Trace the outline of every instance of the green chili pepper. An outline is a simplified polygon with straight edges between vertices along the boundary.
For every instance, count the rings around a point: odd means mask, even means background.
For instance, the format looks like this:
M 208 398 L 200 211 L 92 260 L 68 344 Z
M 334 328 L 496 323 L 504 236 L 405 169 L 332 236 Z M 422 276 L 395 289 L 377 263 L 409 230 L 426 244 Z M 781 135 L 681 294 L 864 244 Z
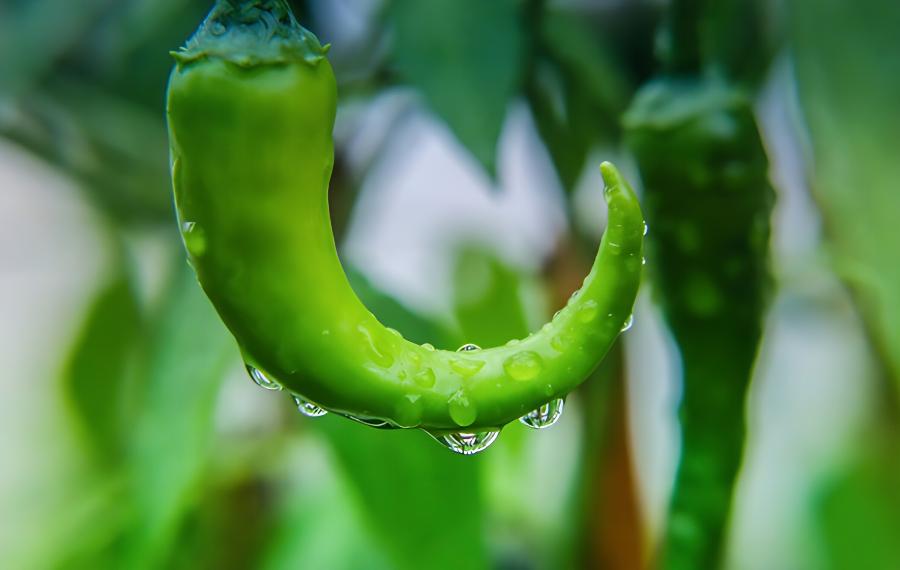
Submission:
M 236 339 L 257 382 L 289 390 L 309 416 L 329 410 L 381 427 L 420 427 L 449 440 L 456 451 L 469 452 L 489 443 L 501 426 L 567 394 L 595 368 L 630 317 L 642 270 L 643 217 L 634 192 L 610 163 L 602 165 L 610 220 L 591 273 L 566 307 L 538 333 L 493 349 L 466 346 L 461 353 L 410 343 L 396 331 L 383 327 L 354 294 L 341 267 L 331 230 L 327 193 L 333 161 L 332 131 L 336 104 L 336 83 L 324 49 L 311 33 L 300 27 L 283 0 L 228 2 L 220 1 L 184 49 L 177 53 L 167 97 L 175 200 L 184 242 L 201 286 Z
M 721 546 L 743 448 L 745 397 L 761 335 L 769 285 L 768 256 L 769 220 L 774 193 L 768 181 L 768 163 L 748 97 L 740 91 L 714 80 L 665 78 L 650 83 L 640 91 L 625 119 L 628 141 L 637 158 L 644 183 L 654 263 L 651 268 L 666 318 L 681 351 L 683 370 L 683 395 L 680 411 L 683 444 L 664 547 L 663 567 L 674 569 L 716 568 L 721 563 Z

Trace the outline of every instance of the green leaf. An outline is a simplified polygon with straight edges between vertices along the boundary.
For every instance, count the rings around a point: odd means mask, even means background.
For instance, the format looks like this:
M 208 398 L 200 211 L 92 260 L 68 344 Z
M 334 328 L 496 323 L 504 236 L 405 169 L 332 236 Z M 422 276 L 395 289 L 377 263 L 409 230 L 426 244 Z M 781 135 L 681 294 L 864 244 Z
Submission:
M 150 222 L 169 221 L 171 217 L 171 183 L 168 170 L 168 143 L 162 111 L 150 109 L 116 96 L 95 84 L 60 74 L 33 92 L 12 109 L 15 120 L 4 122 L 0 116 L 0 136 L 8 137 L 73 175 L 82 185 L 90 199 L 108 213 L 111 220 L 117 222 Z
M 495 175 L 497 142 L 510 101 L 517 93 L 523 73 L 524 43 L 520 0 L 435 0 L 427 2 L 416 0 L 398 0 L 392 4 L 390 13 L 394 29 L 394 44 L 393 59 L 402 76 L 421 91 L 430 107 L 445 121 L 458 139 L 486 169 L 491 176 Z
M 523 278 L 518 271 L 509 267 L 489 252 L 476 247 L 466 247 L 458 251 L 454 273 L 454 299 L 455 315 L 460 326 L 464 342 L 476 344 L 483 348 L 501 346 L 510 340 L 524 338 L 529 332 L 522 296 Z
M 815 508 L 817 521 L 828 560 L 826 568 L 833 570 L 850 570 L 866 568 L 900 568 L 900 541 L 896 540 L 900 532 L 900 465 L 896 445 L 871 445 L 871 440 L 864 448 L 863 454 L 848 465 L 845 471 L 838 474 L 821 489 Z
M 330 417 L 322 421 L 322 426 L 363 509 L 366 521 L 374 534 L 385 547 L 396 568 L 403 570 L 479 569 L 489 567 L 484 525 L 485 515 L 480 474 L 480 463 L 484 458 L 458 456 L 445 449 L 424 433 L 414 430 L 383 431 L 356 424 L 341 418 Z
M 386 555 L 360 515 L 359 502 L 355 500 L 354 490 L 340 472 L 335 473 L 320 451 L 322 446 L 300 445 L 295 454 L 302 457 L 302 465 L 289 464 L 283 475 L 279 492 L 273 499 L 274 523 L 268 533 L 260 567 L 266 570 L 275 570 L 301 568 L 326 568 L 332 570 L 354 570 L 362 566 L 372 570 L 388 570 L 396 567 Z
M 210 454 L 214 404 L 228 365 L 234 365 L 239 355 L 235 343 L 199 287 L 192 271 L 179 259 L 182 270 L 176 272 L 166 303 L 151 341 L 147 367 L 146 391 L 142 400 L 142 408 L 133 425 L 134 439 L 129 458 L 135 511 L 140 517 L 128 539 L 130 567 L 152 567 L 165 557 L 187 509 L 196 499 Z
M 17 95 L 25 91 L 52 67 L 53 63 L 66 52 L 70 45 L 80 39 L 100 12 L 109 3 L 102 0 L 83 0 L 76 5 L 68 0 L 33 0 L 26 2 L 14 2 L 0 6 L 0 53 L 5 54 L 0 60 L 0 96 Z
M 622 67 L 607 47 L 591 34 L 590 30 L 574 15 L 550 11 L 541 20 L 540 36 L 541 48 L 547 57 L 536 59 L 530 72 L 526 91 L 540 133 L 550 153 L 565 191 L 573 191 L 584 169 L 585 160 L 591 148 L 604 141 L 619 138 L 619 117 L 626 106 L 633 88 Z
M 378 289 L 360 272 L 345 262 L 344 267 L 351 286 L 367 308 L 386 326 L 399 330 L 409 340 L 418 344 L 430 343 L 438 347 L 449 347 L 456 341 L 456 336 L 444 326 L 434 320 L 419 314 L 408 308 L 392 296 Z
M 120 459 L 127 439 L 125 435 L 130 421 L 131 403 L 136 380 L 135 362 L 142 326 L 137 299 L 124 267 L 120 265 L 111 280 L 100 292 L 93 302 L 62 374 L 63 390 L 69 397 L 76 419 L 83 428 L 92 447 L 107 459 Z
M 900 240 L 897 236 L 897 214 L 900 210 L 900 194 L 896 185 L 900 177 L 900 163 L 897 159 L 897 142 L 900 131 L 900 44 L 897 40 L 897 31 L 900 27 L 900 3 L 871 0 L 849 3 L 838 0 L 797 0 L 790 3 L 791 39 L 800 98 L 810 137 L 813 155 L 813 187 L 828 228 L 827 235 L 841 273 L 857 294 L 865 320 L 895 381 L 900 382 L 900 262 Z

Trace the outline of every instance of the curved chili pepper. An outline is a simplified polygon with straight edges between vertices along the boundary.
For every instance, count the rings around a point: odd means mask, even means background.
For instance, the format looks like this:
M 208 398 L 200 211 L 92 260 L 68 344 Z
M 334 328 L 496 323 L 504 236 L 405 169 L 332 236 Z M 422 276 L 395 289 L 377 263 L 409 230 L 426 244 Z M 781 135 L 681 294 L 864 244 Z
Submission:
M 768 242 L 774 193 L 768 181 L 768 163 L 749 98 L 741 91 L 714 79 L 662 78 L 643 86 L 625 117 L 626 137 L 636 156 L 645 187 L 653 257 L 652 272 L 667 321 L 680 348 L 683 372 L 683 394 L 680 408 L 682 451 L 671 505 L 661 567 L 672 569 L 716 568 L 721 564 L 723 538 L 731 503 L 732 490 L 741 462 L 745 428 L 745 398 L 762 332 L 762 323 L 769 292 Z
M 569 303 L 540 332 L 495 348 L 468 347 L 461 353 L 408 342 L 399 332 L 384 327 L 359 300 L 348 283 L 337 254 L 329 217 L 328 186 L 334 157 L 332 135 L 336 103 L 336 83 L 324 49 L 313 35 L 299 26 L 283 0 L 220 2 L 180 53 L 168 89 L 168 115 L 175 200 L 185 245 L 200 283 L 239 345 L 258 382 L 288 389 L 311 416 L 330 410 L 379 427 L 421 427 L 458 446 L 457 451 L 475 450 L 496 436 L 492 431 L 570 392 L 596 367 L 629 318 L 642 273 L 643 218 L 635 193 L 610 163 L 602 164 L 610 220 L 591 272 Z

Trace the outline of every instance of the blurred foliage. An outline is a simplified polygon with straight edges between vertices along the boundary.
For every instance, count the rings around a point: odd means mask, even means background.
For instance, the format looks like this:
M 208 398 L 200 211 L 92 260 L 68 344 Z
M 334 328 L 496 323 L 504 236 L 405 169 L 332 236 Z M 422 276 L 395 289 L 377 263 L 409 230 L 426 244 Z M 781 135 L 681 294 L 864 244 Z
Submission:
M 854 291 L 874 342 L 883 357 L 885 375 L 894 381 L 884 392 L 890 425 L 882 430 L 893 437 L 886 439 L 877 432 L 857 453 L 854 461 L 821 492 L 821 533 L 829 551 L 831 569 L 900 567 L 900 543 L 896 540 L 900 522 L 900 494 L 896 421 L 900 391 L 900 262 L 900 241 L 897 237 L 896 215 L 900 210 L 900 164 L 895 156 L 900 127 L 900 45 L 895 37 L 900 21 L 900 3 L 868 0 L 851 5 L 835 0 L 816 1 L 800 0 L 792 3 L 790 14 L 792 43 L 801 111 L 809 129 L 812 187 L 822 211 L 838 271 Z M 827 36 L 840 33 L 841 42 L 828 41 Z M 876 416 L 873 428 L 881 425 Z
M 237 348 L 195 283 L 175 235 L 169 186 L 164 98 L 171 57 L 209 8 L 209 0 L 0 0 L 0 133 L 71 178 L 98 212 L 115 253 L 66 356 L 58 382 L 82 448 L 78 466 L 58 474 L 28 519 L 37 530 L 12 553 L 0 552 L 0 566 L 16 568 L 604 568 L 633 569 L 654 558 L 658 540 L 643 527 L 626 414 L 626 372 L 619 346 L 568 404 L 577 418 L 567 427 L 574 458 L 555 439 L 510 425 L 489 453 L 477 458 L 455 457 L 420 433 L 378 431 L 332 417 L 314 423 L 300 422 L 282 401 L 265 426 L 223 435 L 216 414 L 230 394 L 226 375 L 239 364 Z M 592 151 L 618 147 L 625 135 L 621 119 L 638 91 L 662 71 L 699 77 L 702 69 L 744 92 L 749 102 L 764 81 L 772 55 L 789 45 L 811 152 L 808 165 L 838 271 L 852 288 L 896 393 L 900 369 L 900 245 L 892 225 L 900 207 L 895 141 L 900 130 L 900 49 L 893 35 L 900 24 L 899 4 L 885 0 L 722 1 L 385 0 L 336 2 L 292 1 L 301 21 L 315 31 L 339 10 L 365 16 L 362 32 L 334 55 L 343 101 L 367 102 L 398 86 L 418 95 L 494 185 L 499 142 L 510 106 L 525 103 L 556 171 L 570 215 Z M 422 315 L 347 266 L 352 286 L 376 316 L 409 338 L 451 349 L 468 342 L 490 347 L 527 334 L 575 288 L 588 263 L 570 252 L 592 249 L 573 226 L 543 274 L 531 274 L 504 261 L 483 244 L 460 243 L 454 254 L 449 315 Z M 900 567 L 895 411 L 874 410 L 878 434 L 818 488 L 814 516 L 830 569 Z M 738 314 L 754 305 L 756 293 L 715 287 L 685 270 L 723 272 L 716 224 L 733 228 L 740 200 L 679 194 L 675 174 L 648 179 L 646 161 L 638 157 L 645 183 L 676 194 L 670 208 L 650 222 L 662 241 L 651 264 L 665 264 L 667 275 L 650 274 L 657 287 L 689 298 L 686 306 L 707 307 L 712 299 Z M 742 420 L 742 404 L 757 333 L 736 341 L 740 346 L 715 350 L 730 322 L 702 323 L 680 338 L 683 358 L 711 377 L 738 365 L 744 381 L 704 393 L 724 424 Z M 147 229 L 165 234 L 166 282 L 157 299 L 145 296 L 130 237 Z M 339 233 L 372 163 L 354 167 L 339 146 L 331 192 Z M 678 137 L 657 137 L 646 154 L 679 168 L 694 159 L 696 175 L 703 179 L 720 148 L 694 148 Z M 701 239 L 713 253 L 683 260 L 672 251 Z M 737 463 L 743 434 L 722 455 Z M 703 437 L 686 427 L 687 450 Z M 723 506 L 712 517 L 725 525 Z M 690 218 L 700 229 L 678 225 Z M 552 495 L 554 505 L 534 500 Z M 718 430 L 713 420 L 701 432 Z
M 496 0 L 488 3 L 478 0 L 435 0 L 428 2 L 413 0 L 399 0 L 391 3 L 391 21 L 394 27 L 393 58 L 402 77 L 420 90 L 430 105 L 446 122 L 460 140 L 493 176 L 496 166 L 496 146 L 507 108 L 518 89 L 524 65 L 524 41 L 520 0 Z
M 895 380 L 900 381 L 900 263 L 900 242 L 897 238 L 895 218 L 900 208 L 900 194 L 897 190 L 900 169 L 895 150 L 900 121 L 897 102 L 900 98 L 900 47 L 894 34 L 900 22 L 900 7 L 897 3 L 869 0 L 853 6 L 834 0 L 815 2 L 800 0 L 793 3 L 791 14 L 794 59 L 802 113 L 809 129 L 812 158 L 813 191 L 821 204 L 839 272 L 860 296 L 861 307 Z M 842 42 L 828 42 L 829 31 L 841 34 Z

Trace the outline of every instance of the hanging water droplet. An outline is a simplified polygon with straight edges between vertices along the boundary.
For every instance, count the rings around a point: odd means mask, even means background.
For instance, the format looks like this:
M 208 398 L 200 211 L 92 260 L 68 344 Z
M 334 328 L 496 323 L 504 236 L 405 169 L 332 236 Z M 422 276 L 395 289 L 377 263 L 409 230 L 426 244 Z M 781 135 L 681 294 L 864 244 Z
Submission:
M 642 235 L 646 236 L 647 235 L 649 231 L 649 227 L 645 220 L 643 223 L 643 228 Z
M 481 350 L 481 347 L 475 344 L 469 343 L 463 345 L 457 349 L 457 352 L 463 352 L 476 351 Z
M 519 421 L 530 428 L 539 429 L 543 429 L 552 426 L 558 421 L 562 414 L 564 406 L 564 399 L 558 398 L 545 404 L 521 417 Z
M 644 267 L 647 263 L 646 257 L 644 257 L 642 256 L 641 262 Z
M 543 363 L 541 357 L 536 353 L 532 351 L 523 351 L 512 355 L 504 361 L 503 366 L 507 375 L 514 380 L 521 381 L 526 381 L 535 378 L 541 371 L 543 367 Z
M 207 246 L 205 233 L 201 227 L 195 222 L 191 221 L 187 221 L 182 224 L 182 235 L 185 246 L 189 253 L 195 257 L 199 257 L 204 254 Z
M 245 364 L 246 369 L 252 381 L 258 386 L 264 389 L 272 391 L 278 391 L 282 390 L 282 386 L 277 382 L 270 379 L 258 369 L 251 365 Z
M 634 316 L 632 313 L 626 320 L 619 331 L 623 333 L 627 331 L 633 326 L 634 320 Z
M 394 364 L 394 358 L 390 353 L 388 348 L 378 341 L 376 336 L 365 324 L 361 324 L 356 328 L 362 335 L 368 349 L 368 355 L 375 364 L 383 368 L 388 368 Z
M 313 418 L 321 417 L 327 414 L 326 410 L 313 403 L 308 401 L 301 397 L 293 393 L 291 396 L 301 414 L 308 417 Z
M 473 433 L 463 432 L 445 434 L 433 434 L 428 432 L 431 437 L 455 453 L 463 455 L 474 455 L 483 451 L 496 441 L 500 431 L 485 431 Z

